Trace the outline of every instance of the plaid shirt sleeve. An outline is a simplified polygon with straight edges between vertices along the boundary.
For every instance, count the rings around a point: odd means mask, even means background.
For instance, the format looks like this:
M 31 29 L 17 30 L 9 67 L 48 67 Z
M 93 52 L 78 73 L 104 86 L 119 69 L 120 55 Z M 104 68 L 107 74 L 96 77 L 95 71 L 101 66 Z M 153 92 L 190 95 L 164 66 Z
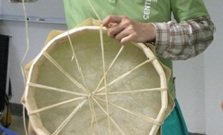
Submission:
M 209 45 L 212 42 L 215 29 L 213 22 L 211 21 L 209 17 L 199 17 L 197 18 L 185 21 L 178 23 L 175 21 L 170 21 L 166 23 L 153 23 L 156 29 L 156 39 L 155 43 L 156 49 L 157 54 L 161 57 L 173 60 L 184 60 L 195 56 L 203 52 Z

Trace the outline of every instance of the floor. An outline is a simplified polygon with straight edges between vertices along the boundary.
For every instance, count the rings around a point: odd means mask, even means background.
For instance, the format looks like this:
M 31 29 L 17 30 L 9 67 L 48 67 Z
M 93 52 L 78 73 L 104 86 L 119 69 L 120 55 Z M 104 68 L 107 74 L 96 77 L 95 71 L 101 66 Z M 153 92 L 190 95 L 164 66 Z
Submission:
M 23 120 L 22 116 L 13 116 L 12 119 L 12 123 L 9 128 L 16 133 L 18 134 L 16 135 L 25 135 L 25 132 L 24 127 Z

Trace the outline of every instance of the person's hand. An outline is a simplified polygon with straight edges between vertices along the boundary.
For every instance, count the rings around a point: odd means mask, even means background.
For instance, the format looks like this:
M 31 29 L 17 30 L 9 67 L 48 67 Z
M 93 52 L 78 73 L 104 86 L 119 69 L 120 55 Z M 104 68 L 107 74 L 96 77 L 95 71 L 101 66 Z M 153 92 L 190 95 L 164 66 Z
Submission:
M 129 18 L 125 16 L 109 16 L 103 20 L 103 27 L 104 25 L 107 29 L 107 35 L 118 40 L 122 43 L 131 42 L 129 41 L 138 42 L 151 42 L 155 40 L 155 29 L 153 25 L 149 23 L 143 23 L 132 20 Z

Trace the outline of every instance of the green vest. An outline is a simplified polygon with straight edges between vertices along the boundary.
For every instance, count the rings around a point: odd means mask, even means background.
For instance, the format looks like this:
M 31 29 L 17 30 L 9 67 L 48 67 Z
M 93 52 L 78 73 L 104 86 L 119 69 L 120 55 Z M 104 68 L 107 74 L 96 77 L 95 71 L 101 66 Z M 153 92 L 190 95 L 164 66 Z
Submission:
M 88 18 L 101 19 L 103 19 L 109 15 L 121 15 L 128 16 L 129 18 L 143 22 L 165 22 L 170 21 L 173 16 L 177 22 L 178 22 L 198 17 L 203 16 L 208 16 L 208 13 L 206 9 L 202 0 L 64 0 L 65 14 L 68 28 L 72 28 L 79 24 Z M 178 104 L 175 99 L 175 105 L 176 105 L 174 109 L 170 115 L 164 123 L 163 128 L 163 134 L 168 135 L 188 135 L 187 130 Z M 171 77 L 169 84 L 169 93 L 172 98 L 172 102 L 175 98 L 174 79 Z M 159 58 L 163 63 L 171 69 L 172 69 L 172 63 L 170 60 Z M 99 18 L 95 14 L 92 8 L 93 6 L 98 14 Z
M 178 22 L 196 17 L 203 16 L 207 16 L 208 14 L 206 9 L 202 0 L 89 0 L 90 2 L 96 10 L 100 17 L 102 19 L 109 15 L 124 15 L 136 20 L 144 22 L 166 22 L 171 20 L 171 15 L 173 12 L 175 18 Z M 92 9 L 87 0 L 64 0 L 65 11 L 68 27 L 71 28 L 78 24 L 87 18 L 94 18 L 99 19 L 95 15 Z

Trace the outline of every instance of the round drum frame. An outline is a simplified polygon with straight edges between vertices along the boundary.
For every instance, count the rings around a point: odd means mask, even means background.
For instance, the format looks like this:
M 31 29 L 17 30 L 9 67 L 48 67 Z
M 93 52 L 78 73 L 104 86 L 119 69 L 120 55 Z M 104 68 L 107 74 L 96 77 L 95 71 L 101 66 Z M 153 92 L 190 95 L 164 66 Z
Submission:
M 113 131 L 115 129 L 122 135 L 130 135 L 130 133 L 126 133 L 126 131 L 122 129 L 123 125 L 119 123 L 117 119 L 113 118 L 114 115 L 110 111 L 111 106 L 123 112 L 127 115 L 131 115 L 137 118 L 144 119 L 152 123 L 152 127 L 146 134 L 152 135 L 156 135 L 167 114 L 168 98 L 168 93 L 167 91 L 168 87 L 167 82 L 168 82 L 166 74 L 164 69 L 162 65 L 158 59 L 150 48 L 141 43 L 130 43 L 126 45 L 120 45 L 120 48 L 115 55 L 114 59 L 109 61 L 111 66 L 106 66 L 106 53 L 103 53 L 106 51 L 104 38 L 106 34 L 106 30 L 99 26 L 85 26 L 83 27 L 75 28 L 65 32 L 57 36 L 48 42 L 47 44 L 39 54 L 33 61 L 28 72 L 27 81 L 25 89 L 24 100 L 24 104 L 27 110 L 31 124 L 36 133 L 42 135 L 47 135 L 51 134 L 54 135 L 61 134 L 62 130 L 69 124 L 73 116 L 78 115 L 79 111 L 84 106 L 91 100 L 89 107 L 91 114 L 96 112 L 94 106 L 97 106 L 100 111 L 105 115 L 107 123 L 105 127 L 109 127 L 105 131 L 109 132 L 106 134 L 114 134 Z M 160 107 L 155 118 L 150 117 L 145 114 L 135 112 L 114 104 L 113 105 L 113 100 L 110 100 L 110 95 L 119 93 L 117 92 L 110 92 L 109 87 L 118 81 L 124 78 L 133 72 L 134 72 L 143 66 L 148 63 L 151 64 L 154 68 L 157 73 L 159 80 L 159 88 L 140 89 L 136 90 L 128 91 L 122 91 L 121 95 L 126 93 L 131 95 L 138 92 L 158 92 L 160 95 Z M 78 35 L 81 35 L 82 32 L 86 33 L 91 33 L 91 31 L 98 33 L 101 51 L 101 65 L 102 75 L 100 81 L 95 90 L 90 91 L 85 84 L 86 79 L 84 74 L 88 74 L 83 72 L 83 67 L 79 61 L 78 54 L 82 51 L 76 52 L 75 47 L 77 46 L 73 46 L 73 38 L 79 38 Z M 128 71 L 115 78 L 116 80 L 109 81 L 109 74 L 108 72 L 116 62 L 124 49 L 129 45 L 135 46 L 140 49 L 146 60 L 137 65 Z M 39 73 L 42 69 L 38 67 L 44 66 L 44 62 L 47 60 L 56 67 L 59 72 L 63 73 L 65 77 L 73 83 L 78 89 L 83 90 L 83 92 L 77 91 L 70 91 L 65 89 L 48 86 L 42 84 L 36 83 L 39 77 Z M 41 112 L 52 109 L 59 106 L 76 101 L 79 100 L 83 101 L 77 104 L 76 104 L 74 108 L 65 119 L 58 126 L 54 131 L 50 132 L 48 130 L 42 121 Z M 69 57 L 71 61 L 75 61 L 77 67 L 76 69 L 81 79 L 76 79 L 67 72 L 49 53 L 54 51 L 53 47 L 64 42 L 70 43 L 70 50 L 73 54 Z M 35 89 L 47 89 L 50 91 L 57 92 L 61 93 L 62 92 L 75 95 L 75 98 L 69 100 L 65 100 L 61 102 L 55 104 L 47 105 L 40 108 L 36 102 L 36 99 L 31 97 L 36 95 L 35 91 L 38 91 Z M 94 126 L 97 128 L 97 123 L 100 123 L 97 117 L 100 117 L 96 114 L 93 114 L 89 117 L 91 118 L 89 124 L 91 127 Z M 96 132 L 92 131 L 91 135 L 92 134 L 97 134 L 97 132 L 102 132 L 98 128 Z M 99 101 L 104 103 L 104 105 L 100 104 Z M 83 133 L 73 133 L 79 135 Z M 134 84 L 134 82 L 130 82 L 129 84 Z M 97 96 L 103 96 L 103 99 L 99 97 Z M 114 103 L 115 101 L 120 99 L 114 99 Z M 103 124 L 99 125 L 101 128 Z M 53 114 L 52 117 L 56 117 Z M 61 55 L 57 57 L 62 57 Z M 103 91 L 103 93 L 99 93 Z M 132 104 L 131 102 L 128 104 Z

